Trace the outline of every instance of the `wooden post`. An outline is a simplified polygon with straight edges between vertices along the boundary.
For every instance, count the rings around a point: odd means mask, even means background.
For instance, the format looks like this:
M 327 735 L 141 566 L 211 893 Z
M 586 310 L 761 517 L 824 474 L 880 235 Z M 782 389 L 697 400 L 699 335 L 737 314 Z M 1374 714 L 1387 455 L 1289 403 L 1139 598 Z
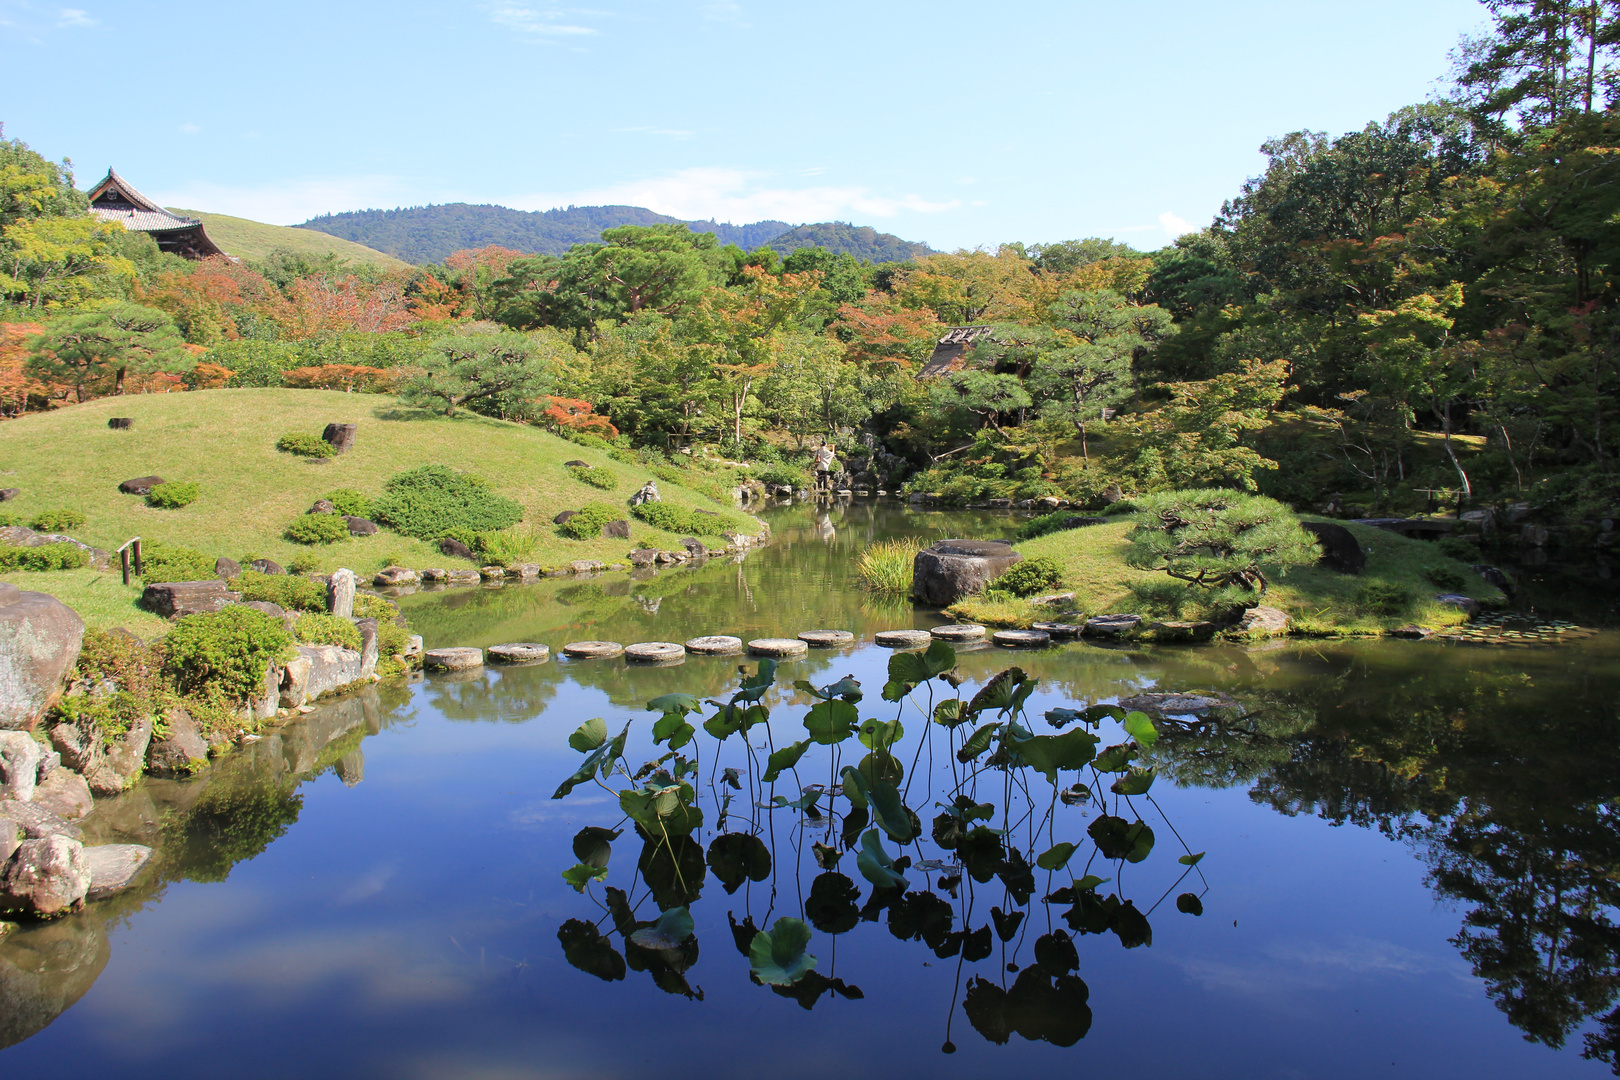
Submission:
M 131 576 L 130 555 L 129 548 L 126 546 L 119 549 L 121 564 L 123 586 L 127 587 L 130 583 Z
M 133 544 L 134 550 L 134 569 L 137 576 L 143 575 L 142 543 L 140 538 L 136 537 Z

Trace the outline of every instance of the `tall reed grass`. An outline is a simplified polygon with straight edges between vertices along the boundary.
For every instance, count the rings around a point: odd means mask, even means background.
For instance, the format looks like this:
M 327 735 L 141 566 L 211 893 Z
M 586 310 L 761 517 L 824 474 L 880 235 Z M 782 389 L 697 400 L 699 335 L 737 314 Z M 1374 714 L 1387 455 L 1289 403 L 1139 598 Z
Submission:
M 861 554 L 857 562 L 856 571 L 864 586 L 871 591 L 888 596 L 905 596 L 910 593 L 915 555 L 926 545 L 918 538 L 903 538 L 881 541 L 868 546 Z

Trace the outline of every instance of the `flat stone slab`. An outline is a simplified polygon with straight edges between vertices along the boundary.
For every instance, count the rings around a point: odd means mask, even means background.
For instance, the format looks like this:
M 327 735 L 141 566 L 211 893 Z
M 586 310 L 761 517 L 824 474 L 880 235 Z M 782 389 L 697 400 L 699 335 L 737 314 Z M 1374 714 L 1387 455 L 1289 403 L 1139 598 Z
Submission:
M 474 669 L 483 666 L 484 656 L 482 649 L 471 647 L 451 647 L 428 650 L 424 656 L 424 667 L 430 670 L 451 671 L 461 671 Z
M 950 642 L 971 642 L 984 640 L 988 632 L 984 626 L 976 624 L 948 624 L 931 628 L 929 632 L 933 638 Z
M 1084 622 L 1083 635 L 1090 637 L 1117 637 L 1132 633 L 1142 625 L 1142 617 L 1132 614 L 1107 614 L 1093 617 Z
M 771 638 L 762 638 L 749 641 L 748 646 L 750 652 L 756 655 L 779 658 L 801 657 L 807 655 L 809 647 L 805 642 L 797 639 Z
M 564 644 L 562 651 L 564 655 L 574 658 L 614 658 L 624 655 L 625 649 L 621 643 L 606 641 L 581 641 Z
M 797 638 L 811 646 L 825 648 L 838 647 L 852 644 L 856 638 L 852 632 L 841 630 L 811 630 L 799 633 Z
M 83 848 L 83 855 L 92 873 L 87 899 L 94 900 L 127 888 L 152 855 L 152 849 L 143 845 L 129 844 L 111 844 Z
M 915 648 L 927 646 L 934 639 L 930 631 L 913 629 L 879 631 L 873 636 L 878 645 L 893 648 Z
M 685 642 L 684 646 L 687 652 L 702 655 L 734 655 L 743 652 L 744 646 L 741 638 L 725 635 L 713 635 L 693 638 Z
M 1050 635 L 1045 631 L 1030 629 L 1032 630 L 1001 630 L 994 633 L 992 640 L 995 645 L 1011 648 L 1022 648 L 1041 647 L 1050 644 Z
M 682 644 L 670 642 L 641 642 L 624 647 L 624 655 L 629 662 L 639 663 L 667 664 L 684 660 L 686 651 Z
M 1056 638 L 1070 638 L 1078 636 L 1083 631 L 1083 625 L 1076 623 L 1046 622 L 1034 622 L 1031 629 L 1042 631 Z
M 1157 640 L 1165 642 L 1206 641 L 1210 640 L 1219 628 L 1213 621 L 1171 621 L 1152 623 L 1147 627 L 1154 635 Z
M 486 651 L 488 660 L 492 662 L 506 664 L 534 663 L 543 662 L 549 659 L 549 648 L 542 643 L 509 643 L 492 646 Z

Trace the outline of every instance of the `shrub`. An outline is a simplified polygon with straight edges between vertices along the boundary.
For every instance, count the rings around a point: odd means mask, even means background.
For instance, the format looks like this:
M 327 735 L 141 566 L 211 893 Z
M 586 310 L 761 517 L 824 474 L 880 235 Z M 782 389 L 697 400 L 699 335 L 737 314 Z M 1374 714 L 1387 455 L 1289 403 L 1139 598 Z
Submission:
M 732 515 L 719 513 L 703 514 L 658 502 L 642 503 L 630 509 L 632 515 L 654 527 L 678 534 L 715 535 L 725 530 L 737 528 L 738 523 Z
M 356 593 L 353 606 L 353 613 L 356 618 L 377 618 L 380 624 L 385 622 L 390 623 L 399 615 L 399 606 L 385 597 L 371 593 Z
M 1131 500 L 1121 499 L 1110 504 L 1102 509 L 1101 515 L 1110 517 L 1124 514 L 1135 513 L 1138 509 L 1137 504 Z
M 291 432 L 281 435 L 276 444 L 276 448 L 281 451 L 303 456 L 319 458 L 329 458 L 335 456 L 337 452 L 335 447 L 318 436 L 300 432 Z
M 334 514 L 304 514 L 295 519 L 286 529 L 284 534 L 287 539 L 300 544 L 329 544 L 348 539 L 350 534 L 347 523 L 341 515 Z
M 1133 545 L 1125 560 L 1132 568 L 1158 571 L 1208 590 L 1240 589 L 1251 594 L 1263 594 L 1267 585 L 1266 569 L 1314 565 L 1319 554 L 1314 538 L 1301 527 L 1297 517 L 1284 505 L 1267 497 L 1220 489 L 1198 489 L 1167 492 L 1142 498 L 1135 526 L 1125 537 Z
M 291 575 L 301 575 L 315 572 L 319 570 L 321 561 L 313 552 L 302 552 L 290 559 L 286 568 Z
M 74 543 L 60 542 L 31 547 L 0 547 L 0 570 L 51 571 L 74 569 L 87 565 L 89 561 L 88 553 Z
M 867 546 L 857 560 L 856 572 L 865 587 L 872 591 L 893 596 L 905 596 L 910 593 L 916 554 L 925 544 L 919 538 L 900 538 L 876 542 Z
M 569 431 L 562 433 L 566 438 L 578 445 L 604 451 L 610 451 L 615 448 L 605 439 L 598 435 L 583 431 Z
M 571 466 L 568 471 L 573 478 L 601 490 L 611 491 L 618 487 L 618 479 L 616 475 L 607 469 L 585 465 L 587 466 Z
M 361 638 L 357 626 L 348 619 L 329 614 L 307 613 L 296 617 L 293 632 L 299 643 L 314 645 L 333 645 L 359 651 L 361 647 Z
M 1058 511 L 1031 519 L 1023 523 L 1016 531 L 1015 538 L 1019 540 L 1028 540 L 1071 528 L 1069 521 L 1077 515 L 1071 511 Z
M 655 478 L 666 483 L 681 486 L 686 486 L 691 478 L 681 470 L 671 465 L 654 465 L 650 470 Z
M 1447 536 L 1436 542 L 1436 549 L 1439 554 L 1467 564 L 1472 564 L 1480 558 L 1480 550 L 1478 546 L 1459 537 Z
M 772 465 L 752 471 L 753 477 L 766 485 L 787 485 L 797 488 L 808 487 L 810 480 L 804 470 L 782 465 Z
M 1054 559 L 1047 557 L 1039 557 L 1018 562 L 994 580 L 994 587 L 1020 597 L 1027 597 L 1058 588 L 1063 584 L 1061 567 Z
M 386 481 L 384 494 L 372 502 L 373 519 L 405 535 L 429 541 L 448 535 L 452 530 L 465 529 L 476 532 L 497 531 L 511 527 L 522 519 L 523 508 L 514 501 L 495 494 L 482 479 L 436 465 L 427 465 L 400 474 Z
M 30 523 L 32 528 L 43 532 L 54 533 L 65 532 L 82 526 L 86 520 L 85 515 L 79 511 L 66 508 L 57 508 L 40 512 Z
M 1396 617 L 1405 613 L 1415 600 L 1412 594 L 1406 587 L 1377 581 L 1363 584 L 1355 593 L 1355 604 L 1369 614 L 1388 617 Z
M 262 690 L 268 664 L 290 658 L 294 641 L 280 620 L 260 611 L 234 604 L 216 612 L 186 616 L 178 619 L 164 639 L 165 668 L 172 682 L 183 692 L 203 698 L 232 703 L 242 703 Z
M 324 612 L 327 607 L 326 588 L 319 582 L 296 575 L 270 575 L 249 569 L 244 571 L 233 583 L 233 590 L 242 593 L 244 600 L 273 603 L 287 610 Z
M 533 560 L 538 549 L 538 538 L 530 531 L 511 531 L 479 533 L 475 538 L 476 543 L 471 545 L 489 565 L 511 566 L 517 563 Z
M 1424 570 L 1424 576 L 1431 583 L 1444 591 L 1453 593 L 1460 592 L 1466 588 L 1467 582 L 1463 575 L 1453 568 L 1441 565 L 1429 567 Z
M 324 498 L 332 503 L 338 514 L 370 519 L 372 507 L 370 498 L 353 489 L 338 489 L 326 494 Z
M 603 527 L 609 522 L 618 518 L 618 511 L 608 505 L 600 503 L 589 503 L 567 521 L 557 527 L 562 536 L 577 540 L 599 539 Z
M 1190 602 L 1194 599 L 1189 588 L 1184 584 L 1172 581 L 1158 580 L 1132 582 L 1128 587 L 1133 597 L 1129 605 L 1139 613 L 1165 619 L 1180 619 Z
M 201 492 L 198 483 L 175 481 L 154 486 L 146 497 L 147 504 L 154 507 L 172 509 L 184 507 L 195 501 Z
M 88 628 L 85 633 L 73 674 L 73 681 L 93 686 L 108 682 L 115 688 L 112 694 L 68 694 L 54 710 L 54 715 L 68 721 L 83 724 L 96 733 L 109 745 L 123 737 L 137 721 L 163 708 L 172 696 L 162 684 L 160 656 L 137 637 L 125 631 Z
M 214 579 L 216 575 L 214 568 L 215 560 L 194 549 L 171 545 L 155 543 L 142 549 L 142 579 L 147 584 L 183 581 L 196 581 Z
M 411 635 L 408 629 L 399 626 L 390 619 L 379 619 L 378 628 L 378 650 L 380 660 L 406 653 L 409 648 Z

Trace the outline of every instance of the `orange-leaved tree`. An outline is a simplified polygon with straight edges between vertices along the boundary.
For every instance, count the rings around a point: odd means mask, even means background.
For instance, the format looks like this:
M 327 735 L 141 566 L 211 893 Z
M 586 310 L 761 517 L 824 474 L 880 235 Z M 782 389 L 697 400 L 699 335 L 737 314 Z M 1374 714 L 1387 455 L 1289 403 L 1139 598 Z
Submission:
M 618 430 L 607 417 L 594 412 L 594 406 L 585 400 L 549 395 L 541 400 L 547 403 L 542 415 L 542 424 L 551 430 L 558 431 L 568 430 L 598 434 L 609 439 L 617 438 Z
M 388 392 L 396 389 L 403 378 L 404 372 L 362 365 L 327 364 L 293 369 L 282 372 L 282 384 L 287 387 L 335 390 Z

